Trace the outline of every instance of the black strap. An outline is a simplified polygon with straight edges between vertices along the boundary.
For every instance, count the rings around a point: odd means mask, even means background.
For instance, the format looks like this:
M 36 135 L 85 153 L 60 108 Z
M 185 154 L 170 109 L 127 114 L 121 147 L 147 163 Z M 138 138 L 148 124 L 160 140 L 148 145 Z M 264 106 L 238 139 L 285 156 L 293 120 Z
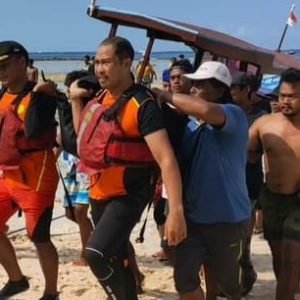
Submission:
M 149 201 L 147 208 L 146 216 L 143 224 L 140 230 L 139 236 L 136 238 L 135 242 L 138 243 L 143 243 L 144 241 L 144 235 L 148 219 L 149 213 L 150 210 L 152 205 L 155 198 L 156 187 L 158 179 L 158 174 L 155 174 L 152 179 L 152 183 L 153 195 Z
M 6 87 L 2 87 L 0 91 L 0 101 L 1 99 L 7 90 L 7 88 Z
M 147 209 L 146 216 L 143 224 L 140 230 L 139 236 L 136 238 L 135 242 L 138 243 L 143 243 L 144 241 L 144 235 L 145 231 L 148 218 L 149 212 L 151 208 L 154 198 L 155 197 L 152 197 L 148 204 Z
M 72 201 L 69 193 L 65 183 L 60 169 L 58 165 L 57 164 L 57 168 L 59 176 L 62 182 L 66 197 L 67 201 L 68 207 L 70 210 L 71 215 L 72 219 L 72 220 L 76 221 L 76 218 L 73 205 L 72 206 Z
M 15 106 L 14 107 L 14 112 L 17 112 L 17 109 L 22 100 L 28 93 L 32 91 L 32 90 L 36 83 L 28 81 L 21 92 L 18 94 L 12 102 L 11 105 Z M 5 87 L 1 89 L 0 94 L 0 101 L 1 99 L 7 90 Z
M 24 97 L 29 93 L 30 93 L 35 85 L 35 83 L 31 82 L 27 82 L 24 88 L 16 97 L 13 101 L 12 104 L 14 107 L 14 112 L 17 112 L 18 107 Z
M 104 121 L 108 121 L 115 117 L 118 112 L 128 100 L 130 100 L 135 93 L 136 89 L 139 86 L 135 84 L 133 84 L 130 88 L 125 91 L 124 92 L 118 100 L 107 110 L 103 116 Z

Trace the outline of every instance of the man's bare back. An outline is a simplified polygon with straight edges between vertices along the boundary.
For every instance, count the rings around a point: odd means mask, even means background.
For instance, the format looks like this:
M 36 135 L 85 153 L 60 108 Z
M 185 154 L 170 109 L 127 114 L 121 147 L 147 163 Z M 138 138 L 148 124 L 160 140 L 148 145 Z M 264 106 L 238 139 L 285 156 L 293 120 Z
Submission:
M 266 183 L 268 187 L 272 192 L 282 194 L 292 194 L 298 192 L 300 189 L 300 119 L 297 121 L 292 121 L 281 113 L 276 113 L 274 114 L 261 117 L 253 126 L 250 131 L 250 143 L 249 147 L 250 152 L 258 150 L 259 142 L 260 142 L 263 148 L 266 173 Z

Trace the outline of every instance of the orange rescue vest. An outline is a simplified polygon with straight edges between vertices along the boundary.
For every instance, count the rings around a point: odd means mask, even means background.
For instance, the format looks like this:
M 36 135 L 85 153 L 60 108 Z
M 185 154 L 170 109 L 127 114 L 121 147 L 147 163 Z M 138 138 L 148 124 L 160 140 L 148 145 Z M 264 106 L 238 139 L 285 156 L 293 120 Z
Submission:
M 51 148 L 55 145 L 56 137 L 56 128 L 51 128 L 41 136 L 37 138 L 26 138 L 24 123 L 19 117 L 17 113 L 17 109 L 22 100 L 27 94 L 31 92 L 33 86 L 30 82 L 24 89 L 12 102 L 8 108 L 0 112 L 0 170 L 18 168 L 21 160 L 23 156 L 30 152 L 43 150 Z M 4 96 L 5 90 L 0 93 L 0 97 Z
M 117 118 L 117 114 L 124 104 L 131 99 L 139 88 L 145 88 L 138 85 L 135 85 L 127 91 L 109 108 L 102 104 L 102 99 L 105 94 L 105 91 L 98 97 L 88 103 L 82 112 L 80 125 L 77 140 L 78 152 L 80 159 L 81 170 L 90 175 L 101 172 L 106 168 L 112 166 L 143 167 L 154 165 L 155 162 L 151 152 L 142 136 L 137 138 L 125 136 L 121 128 Z

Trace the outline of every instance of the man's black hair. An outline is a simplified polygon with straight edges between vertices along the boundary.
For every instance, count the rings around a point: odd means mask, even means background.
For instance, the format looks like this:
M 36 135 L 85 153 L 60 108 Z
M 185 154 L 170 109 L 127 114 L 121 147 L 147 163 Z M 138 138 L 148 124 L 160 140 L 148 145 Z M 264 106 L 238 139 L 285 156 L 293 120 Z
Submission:
M 245 72 L 239 72 L 241 71 L 234 73 L 232 79 L 232 86 L 238 86 L 241 88 L 239 89 L 244 89 L 245 87 L 249 87 L 251 93 L 254 92 L 256 92 L 259 88 L 261 84 L 262 75 L 258 75 L 248 74 Z
M 115 48 L 115 53 L 121 62 L 128 58 L 131 60 L 134 60 L 134 50 L 130 42 L 126 39 L 122 37 L 116 36 L 115 37 L 111 37 L 107 38 L 101 42 L 100 46 L 104 46 L 111 45 Z
M 89 72 L 84 70 L 78 70 L 70 72 L 66 75 L 64 82 L 64 85 L 69 88 L 74 81 L 83 77 L 89 75 Z
M 300 70 L 294 68 L 290 68 L 286 70 L 281 74 L 280 85 L 283 82 L 289 83 L 291 84 L 300 83 Z
M 191 73 L 193 72 L 193 68 L 191 64 L 187 61 L 175 61 L 170 68 L 170 72 L 171 71 L 174 69 L 180 69 L 186 73 Z
M 223 88 L 224 90 L 224 92 L 220 99 L 218 99 L 219 101 L 217 102 L 223 104 L 234 103 L 232 97 L 230 88 L 225 84 L 214 78 L 211 79 L 209 79 L 211 83 L 214 87 L 218 89 Z

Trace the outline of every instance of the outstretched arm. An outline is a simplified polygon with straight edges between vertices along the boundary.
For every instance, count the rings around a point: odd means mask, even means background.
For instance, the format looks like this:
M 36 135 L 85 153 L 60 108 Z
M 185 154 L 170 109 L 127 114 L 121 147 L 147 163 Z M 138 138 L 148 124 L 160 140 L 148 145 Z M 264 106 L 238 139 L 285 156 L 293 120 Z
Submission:
M 184 94 L 167 92 L 168 91 L 162 91 L 158 89 L 153 89 L 154 92 L 158 97 L 161 101 L 170 103 L 184 113 L 188 115 L 194 116 L 196 119 L 201 120 L 205 122 L 214 126 L 224 126 L 226 119 L 226 115 L 224 111 L 221 106 L 221 105 L 207 101 L 207 99 L 203 99 L 199 97 Z

